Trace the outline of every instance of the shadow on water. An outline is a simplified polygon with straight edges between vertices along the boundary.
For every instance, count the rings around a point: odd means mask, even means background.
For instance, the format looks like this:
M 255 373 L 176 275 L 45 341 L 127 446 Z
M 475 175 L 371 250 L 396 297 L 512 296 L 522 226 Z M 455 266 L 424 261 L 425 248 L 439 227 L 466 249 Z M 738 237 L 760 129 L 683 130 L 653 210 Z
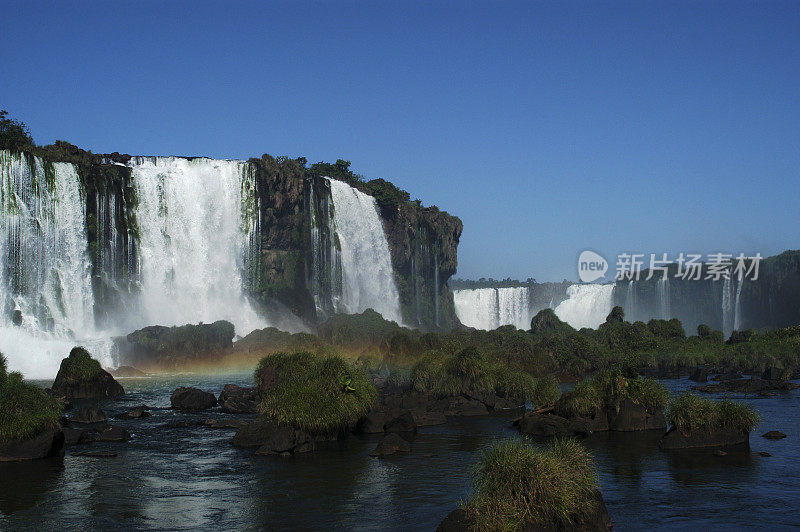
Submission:
M 61 480 L 64 470 L 64 465 L 62 460 L 58 458 L 43 460 L 36 460 L 24 462 L 6 462 L 0 463 L 0 512 L 7 517 L 15 512 L 35 506 L 46 494 L 57 486 Z

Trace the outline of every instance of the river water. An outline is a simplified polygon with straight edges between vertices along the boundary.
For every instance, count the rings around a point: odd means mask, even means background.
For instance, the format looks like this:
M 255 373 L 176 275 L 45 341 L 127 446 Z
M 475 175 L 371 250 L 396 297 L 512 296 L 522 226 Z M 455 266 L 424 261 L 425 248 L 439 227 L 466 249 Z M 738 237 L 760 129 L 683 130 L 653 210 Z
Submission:
M 469 495 L 470 472 L 479 451 L 494 439 L 519 437 L 509 422 L 518 412 L 503 412 L 484 417 L 452 419 L 447 425 L 421 428 L 408 455 L 379 459 L 368 456 L 380 437 L 355 435 L 332 449 L 291 457 L 262 457 L 229 445 L 234 431 L 195 426 L 184 428 L 164 428 L 169 423 L 231 417 L 213 410 L 198 414 L 180 414 L 169 409 L 169 393 L 178 386 L 196 386 L 218 394 L 225 383 L 250 384 L 250 375 L 203 376 L 185 375 L 170 378 L 121 380 L 128 393 L 122 402 L 105 405 L 109 414 L 143 404 L 153 407 L 151 418 L 111 422 L 127 428 L 133 436 L 127 443 L 101 443 L 69 447 L 64 459 L 0 465 L 0 529 L 139 529 L 400 530 L 433 530 L 448 512 Z M 680 454 L 660 452 L 656 446 L 660 433 L 597 434 L 584 441 L 594 454 L 603 494 L 616 530 L 784 528 L 800 527 L 800 452 L 800 395 L 797 391 L 768 398 L 745 398 L 761 412 L 763 422 L 751 436 L 751 451 L 721 457 L 708 452 Z M 107 450 L 119 453 L 116 458 L 79 457 L 73 452 Z M 673 393 L 688 388 L 693 383 L 685 379 L 664 381 Z M 788 434 L 786 439 L 772 442 L 759 436 L 773 428 Z

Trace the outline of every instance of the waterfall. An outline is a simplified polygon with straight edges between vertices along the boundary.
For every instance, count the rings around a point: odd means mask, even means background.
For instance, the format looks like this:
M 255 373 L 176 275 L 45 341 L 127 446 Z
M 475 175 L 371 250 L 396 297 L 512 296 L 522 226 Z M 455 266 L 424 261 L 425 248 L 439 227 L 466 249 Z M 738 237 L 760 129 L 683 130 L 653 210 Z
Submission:
M 740 272 L 738 276 L 738 280 L 737 285 L 734 306 L 734 311 L 733 330 L 741 330 L 741 310 L 740 299 L 742 287 L 744 283 L 744 275 Z
M 85 202 L 80 186 L 80 179 L 74 166 L 66 163 L 47 164 L 35 157 L 0 150 L 0 350 L 8 359 L 10 370 L 21 371 L 28 378 L 53 377 L 61 361 L 75 344 L 85 344 L 103 364 L 110 364 L 110 342 L 94 328 L 91 264 L 86 245 Z
M 461 323 L 469 327 L 473 327 L 478 329 L 493 330 L 499 326 L 499 319 L 497 289 L 491 288 L 485 288 L 481 289 L 474 289 L 454 290 L 453 295 L 456 315 Z
M 340 307 L 342 296 L 342 274 L 341 249 L 335 232 L 334 211 L 331 199 L 330 183 L 327 179 L 319 180 L 312 179 L 307 182 L 308 186 L 308 201 L 310 217 L 311 249 L 310 271 L 308 273 L 308 285 L 314 300 L 317 316 L 320 320 L 328 318 L 332 314 Z
M 631 279 L 628 284 L 626 295 L 625 305 L 626 307 L 625 312 L 627 321 L 631 322 L 635 321 L 636 309 L 636 295 L 634 281 L 635 280 Z
M 670 295 L 669 278 L 666 271 L 660 280 L 658 280 L 657 284 L 659 307 L 660 315 L 661 319 L 669 320 L 671 315 L 670 302 Z
M 346 313 L 359 313 L 369 308 L 374 309 L 386 319 L 402 323 L 402 317 L 399 294 L 395 284 L 390 252 L 388 243 L 375 199 L 343 182 L 336 180 L 329 180 L 330 184 L 336 235 L 341 248 L 342 292 L 342 300 L 335 310 Z
M 558 317 L 576 329 L 580 329 L 585 327 L 596 328 L 605 321 L 613 306 L 613 284 L 575 284 L 567 288 L 567 299 L 563 301 L 556 307 L 555 312 Z
M 530 328 L 531 316 L 528 287 L 508 287 L 502 288 L 467 289 L 453 291 L 456 314 L 461 322 L 465 325 L 480 329 L 491 330 L 503 325 L 513 325 L 520 329 L 526 330 Z
M 721 302 L 723 333 L 726 338 L 729 336 L 734 329 L 734 325 L 732 287 L 732 281 L 730 275 L 725 277 L 723 284 Z
M 242 273 L 249 246 L 259 244 L 253 237 L 253 228 L 245 225 L 249 205 L 242 202 L 242 190 L 250 190 L 246 180 L 251 177 L 244 162 L 201 158 L 191 159 L 171 157 L 134 157 L 129 161 L 139 200 L 138 218 L 140 230 L 140 274 L 141 278 L 140 309 L 134 327 L 154 324 L 177 325 L 225 319 L 233 323 L 238 334 L 243 336 L 255 329 L 267 326 L 266 321 L 257 314 L 244 295 Z

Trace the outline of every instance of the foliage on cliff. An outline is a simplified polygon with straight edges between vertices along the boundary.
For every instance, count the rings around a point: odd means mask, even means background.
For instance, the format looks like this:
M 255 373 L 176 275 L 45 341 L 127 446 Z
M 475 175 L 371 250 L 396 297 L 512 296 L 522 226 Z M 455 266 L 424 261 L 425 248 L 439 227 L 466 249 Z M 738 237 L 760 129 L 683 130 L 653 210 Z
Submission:
M 34 436 L 43 429 L 57 426 L 59 417 L 61 413 L 61 405 L 42 388 L 36 385 L 24 381 L 21 374 L 17 372 L 7 373 L 6 358 L 0 353 L 0 440 L 10 439 L 15 440 L 26 439 Z

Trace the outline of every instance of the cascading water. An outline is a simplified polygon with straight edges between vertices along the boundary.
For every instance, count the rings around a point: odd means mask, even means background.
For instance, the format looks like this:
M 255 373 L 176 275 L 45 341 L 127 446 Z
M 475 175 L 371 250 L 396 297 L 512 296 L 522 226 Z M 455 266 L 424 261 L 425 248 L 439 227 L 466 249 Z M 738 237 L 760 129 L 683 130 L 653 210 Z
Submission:
M 660 315 L 661 319 L 669 320 L 671 315 L 670 302 L 670 290 L 668 274 L 665 272 L 661 279 L 657 281 L 658 298 Z
M 613 284 L 577 284 L 567 287 L 567 293 L 568 298 L 560 303 L 555 310 L 556 315 L 576 329 L 587 327 L 596 328 L 605 321 L 613 306 Z
M 342 297 L 335 311 L 346 313 L 359 313 L 371 307 L 386 319 L 402 323 L 402 317 L 399 294 L 395 284 L 390 252 L 388 243 L 375 199 L 341 181 L 329 179 L 333 204 L 335 230 L 341 250 L 342 290 Z
M 730 335 L 734 328 L 733 304 L 732 283 L 731 276 L 727 275 L 724 280 L 722 290 L 721 307 L 722 315 L 723 333 L 726 338 Z
M 625 313 L 627 320 L 631 322 L 635 321 L 636 311 L 636 294 L 635 287 L 633 278 L 628 283 L 626 294 L 625 307 L 626 305 Z
M 38 158 L 0 151 L 0 272 L 0 350 L 8 359 L 10 370 L 20 371 L 28 378 L 53 377 L 61 361 L 75 344 L 85 344 L 103 364 L 110 364 L 110 341 L 94 327 L 91 265 L 86 248 L 85 203 L 80 190 L 80 179 L 72 164 L 56 163 L 49 167 Z
M 464 325 L 480 329 L 491 330 L 504 325 L 513 325 L 520 329 L 526 330 L 530 328 L 531 315 L 529 299 L 529 291 L 527 287 L 507 287 L 503 288 L 466 289 L 453 291 L 456 315 Z
M 135 326 L 154 324 L 177 325 L 225 319 L 233 323 L 238 334 L 243 336 L 255 329 L 267 326 L 266 321 L 257 314 L 244 295 L 242 275 L 244 260 L 252 245 L 258 245 L 258 240 L 252 237 L 258 225 L 242 226 L 249 216 L 247 203 L 242 203 L 242 191 L 250 189 L 246 180 L 251 178 L 244 162 L 201 158 L 193 159 L 170 157 L 133 157 L 130 163 L 139 201 L 137 216 L 140 229 L 141 291 L 139 301 L 140 307 Z
M 733 330 L 741 330 L 741 310 L 740 299 L 743 283 L 744 285 L 744 277 L 740 271 L 738 278 L 734 307 L 734 313 Z
M 461 323 L 469 327 L 473 327 L 478 329 L 493 330 L 499 326 L 498 298 L 497 289 L 491 288 L 485 288 L 481 289 L 466 289 L 453 291 L 454 302 L 456 315 Z

